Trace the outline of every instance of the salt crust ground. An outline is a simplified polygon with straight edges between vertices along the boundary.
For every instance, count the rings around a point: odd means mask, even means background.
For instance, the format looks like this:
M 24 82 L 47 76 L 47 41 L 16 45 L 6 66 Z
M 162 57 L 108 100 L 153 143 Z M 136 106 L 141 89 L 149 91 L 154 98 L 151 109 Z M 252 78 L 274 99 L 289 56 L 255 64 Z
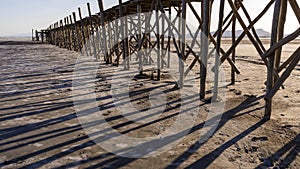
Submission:
M 299 95 L 300 73 L 299 64 L 285 84 L 286 89 L 278 92 L 274 100 L 274 112 L 270 121 L 262 120 L 264 103 L 263 96 L 265 89 L 264 83 L 266 75 L 266 68 L 262 64 L 254 49 L 248 42 L 244 42 L 238 49 L 237 65 L 243 74 L 237 76 L 237 84 L 226 86 L 226 103 L 225 110 L 220 123 L 213 136 L 205 144 L 198 144 L 197 140 L 201 132 L 201 123 L 205 114 L 199 115 L 199 119 L 188 135 L 177 145 L 167 152 L 155 157 L 136 159 L 118 157 L 104 150 L 92 141 L 82 129 L 73 106 L 72 94 L 72 75 L 75 62 L 79 54 L 46 44 L 35 43 L 6 39 L 0 42 L 0 82 L 0 168 L 141 168 L 207 168 L 296 168 L 300 168 L 299 146 L 300 138 L 300 99 Z M 158 134 L 172 123 L 176 116 L 176 105 L 169 105 L 174 110 L 160 116 L 159 120 L 151 122 L 147 125 L 127 123 L 126 119 L 119 118 L 118 112 L 111 108 L 99 113 L 103 113 L 107 118 L 112 126 L 122 126 L 115 128 L 121 132 L 128 131 L 127 135 L 133 137 L 145 137 Z M 104 68 L 98 72 L 96 92 L 99 99 L 99 107 L 103 106 L 103 99 L 110 89 L 109 80 L 111 67 Z M 157 84 L 137 79 L 133 85 L 132 90 L 143 89 Z M 147 99 L 137 99 L 137 108 L 147 108 Z M 298 42 L 286 47 L 284 51 L 287 56 L 298 46 Z M 176 99 L 177 95 L 175 91 L 169 95 L 170 99 Z M 225 63 L 224 67 L 229 76 L 229 66 Z M 223 47 L 228 47 L 226 40 Z M 169 79 L 163 79 L 162 84 Z

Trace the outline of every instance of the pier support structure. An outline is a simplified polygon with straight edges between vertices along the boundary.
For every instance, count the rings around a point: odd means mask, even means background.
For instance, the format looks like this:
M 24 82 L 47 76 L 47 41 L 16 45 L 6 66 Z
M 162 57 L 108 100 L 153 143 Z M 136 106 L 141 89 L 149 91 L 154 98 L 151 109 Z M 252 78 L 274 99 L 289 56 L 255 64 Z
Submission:
M 98 0 L 99 9 L 99 13 L 92 15 L 90 8 L 90 4 L 87 4 L 88 16 L 82 19 L 81 9 L 78 10 L 79 16 L 79 21 L 75 12 L 71 15 L 49 26 L 48 30 L 37 31 L 35 40 L 45 40 L 51 44 L 70 50 L 79 51 L 93 56 L 97 59 L 103 59 L 106 64 L 110 64 L 118 66 L 122 63 L 123 69 L 129 69 L 131 60 L 138 61 L 140 75 L 145 71 L 142 65 L 149 64 L 153 64 L 155 60 L 148 54 L 152 51 L 155 51 L 157 56 L 156 64 L 157 80 L 161 79 L 161 70 L 170 67 L 171 52 L 176 53 L 179 59 L 179 74 L 177 88 L 183 88 L 185 78 L 195 66 L 196 64 L 200 65 L 200 89 L 200 99 L 206 99 L 207 69 L 208 60 L 211 56 L 210 46 L 214 46 L 218 55 L 215 59 L 215 67 L 214 98 L 218 98 L 218 70 L 220 65 L 227 61 L 231 67 L 231 84 L 235 84 L 235 75 L 240 73 L 235 61 L 236 53 L 236 49 L 244 38 L 247 37 L 258 53 L 265 65 L 268 71 L 267 75 L 265 100 L 266 100 L 265 118 L 270 119 L 272 108 L 272 98 L 284 83 L 299 62 L 300 56 L 300 47 L 293 52 L 286 60 L 282 60 L 282 47 L 300 36 L 300 27 L 294 32 L 284 37 L 284 30 L 287 11 L 287 6 L 290 5 L 300 24 L 300 11 L 299 6 L 296 0 L 270 0 L 264 8 L 255 18 L 251 18 L 248 12 L 247 6 L 244 6 L 243 0 L 221 0 L 219 4 L 211 0 L 167 0 L 163 1 L 155 0 L 137 0 L 124 2 L 120 0 L 118 5 L 108 9 L 104 10 L 103 0 Z M 261 39 L 256 32 L 255 25 L 272 7 L 274 9 L 272 25 L 270 46 L 264 46 Z M 213 34 L 211 31 L 211 12 L 214 5 L 219 7 L 219 13 L 218 28 Z M 223 34 L 231 26 L 232 30 L 232 44 L 226 51 L 221 45 Z M 195 31 L 190 28 L 188 24 L 190 16 L 187 16 L 188 9 L 198 23 L 193 23 L 198 29 Z M 235 31 L 238 25 L 242 26 L 243 32 L 237 38 Z M 225 3 L 231 8 L 230 12 L 225 15 L 224 10 Z M 187 63 L 186 61 L 188 57 L 192 57 L 192 63 Z M 191 38 L 191 42 L 187 42 L 187 34 Z M 199 4 L 200 8 L 196 8 L 194 4 Z M 246 15 L 246 20 L 241 17 Z

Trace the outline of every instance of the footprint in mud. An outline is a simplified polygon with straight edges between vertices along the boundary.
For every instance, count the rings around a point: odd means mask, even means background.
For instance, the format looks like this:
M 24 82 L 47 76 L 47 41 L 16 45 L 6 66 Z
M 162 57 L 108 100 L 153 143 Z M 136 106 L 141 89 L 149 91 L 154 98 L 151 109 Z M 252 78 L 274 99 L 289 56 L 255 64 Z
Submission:
M 261 137 L 253 137 L 252 136 L 251 141 L 255 142 L 260 141 L 268 141 L 268 137 L 263 137 L 265 136 Z

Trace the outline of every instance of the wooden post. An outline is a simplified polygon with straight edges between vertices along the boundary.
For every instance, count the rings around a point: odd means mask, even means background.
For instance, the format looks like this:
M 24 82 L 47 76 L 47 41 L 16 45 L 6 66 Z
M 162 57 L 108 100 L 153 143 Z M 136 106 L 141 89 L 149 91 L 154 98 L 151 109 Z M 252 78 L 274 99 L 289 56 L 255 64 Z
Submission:
M 61 49 L 63 46 L 63 38 L 62 34 L 63 36 L 62 27 L 62 23 L 60 19 L 56 24 L 57 24 L 56 32 L 58 33 L 56 34 L 57 40 L 57 47 L 58 45 Z
M 108 48 L 106 40 L 107 40 L 106 32 L 105 23 L 104 9 L 103 0 L 98 0 L 98 4 L 100 11 L 100 20 L 102 28 L 103 43 L 104 55 L 104 59 L 108 65 L 109 62 L 108 55 Z
M 119 14 L 121 29 L 121 45 L 122 51 L 123 61 L 123 65 L 125 70 L 127 69 L 126 64 L 127 66 L 125 59 L 126 59 L 125 46 L 125 42 L 124 40 L 125 36 L 124 31 L 125 33 L 124 28 L 124 21 L 122 17 L 123 17 L 123 11 L 122 4 L 122 0 L 119 0 Z
M 235 43 L 236 39 L 236 18 L 234 14 L 232 17 L 232 46 Z M 232 67 L 231 69 L 231 84 L 234 85 L 235 83 L 235 71 Z M 231 55 L 233 63 L 235 63 L 236 55 L 236 49 L 234 48 Z M 235 0 L 235 5 L 237 1 Z
M 142 9 L 141 5 L 141 1 L 138 1 L 137 7 L 138 23 L 138 44 L 141 45 L 142 45 L 142 23 L 141 18 L 142 20 L 141 15 Z M 141 55 L 143 54 L 138 52 L 139 64 L 139 72 L 141 76 L 143 73 L 143 57 L 145 56 Z
M 60 47 L 60 36 L 59 27 L 59 23 L 57 20 L 56 25 L 56 31 L 55 29 L 56 33 L 56 45 Z
M 68 24 L 67 20 L 69 19 L 66 17 L 64 18 L 65 30 L 65 36 L 66 44 L 66 48 L 69 49 L 69 45 L 70 41 L 69 43 L 70 37 L 70 33 Z
M 57 22 L 57 27 L 58 37 L 57 35 L 58 39 L 58 44 L 59 48 L 62 48 L 62 39 L 61 32 L 62 34 L 61 27 L 61 23 L 62 25 L 61 20 Z
M 52 33 L 51 35 L 52 31 L 49 27 L 47 30 L 47 41 L 50 45 L 51 44 L 52 38 Z
M 101 28 L 99 24 L 101 23 L 96 23 L 95 26 L 96 36 L 95 40 L 95 44 L 97 51 L 97 58 L 100 59 L 101 59 L 101 54 L 100 56 L 101 52 L 101 48 L 102 44 L 101 41 L 102 43 L 101 36 Z M 85 28 L 86 28 L 87 30 L 88 26 L 87 24 Z
M 171 54 L 171 27 L 170 29 L 171 25 L 168 21 L 168 61 L 167 65 L 168 63 L 167 67 L 170 68 L 170 64 Z M 171 21 L 172 18 L 171 17 L 172 11 L 171 13 L 172 9 L 173 8 L 169 7 L 169 11 L 168 15 L 169 13 L 168 19 Z
M 39 41 L 39 37 L 37 29 L 35 32 L 36 41 Z
M 73 12 L 74 23 L 75 31 L 75 35 L 76 33 L 75 38 L 78 46 L 77 51 L 81 51 L 81 42 L 78 29 L 77 26 L 76 20 L 77 22 L 76 18 L 76 14 L 77 13 Z
M 34 41 L 34 29 L 32 29 L 32 41 Z
M 273 46 L 277 41 L 277 38 L 278 24 L 280 12 L 281 4 L 281 0 L 276 0 L 275 5 L 275 7 L 273 17 L 272 29 L 271 40 L 271 45 L 269 46 Z M 274 85 L 274 68 L 275 54 L 274 52 L 268 60 L 268 66 L 267 85 L 267 93 L 269 93 L 273 87 Z M 266 119 L 270 119 L 272 110 L 272 98 L 266 99 L 265 120 Z
M 44 41 L 44 32 L 45 31 L 41 30 L 41 36 L 42 44 Z
M 68 27 L 68 49 L 71 50 L 72 50 L 73 41 L 72 37 L 73 39 L 73 34 L 72 25 L 70 24 L 71 22 L 71 17 L 69 17 L 68 17 L 67 15 L 66 20 Z M 69 19 L 69 18 L 70 18 L 70 22 Z
M 87 48 L 86 39 L 84 31 L 84 27 L 82 19 L 81 9 L 82 8 L 78 7 L 79 16 L 80 22 L 80 28 L 82 36 L 82 41 L 87 57 L 88 55 Z M 83 54 L 83 51 L 82 52 Z
M 161 26 L 162 24 L 161 29 L 162 30 L 161 37 L 161 50 L 162 48 L 161 53 L 161 69 L 164 69 L 165 59 L 164 61 L 165 55 L 165 46 L 164 48 L 165 42 L 165 17 L 162 17 L 161 15 Z M 165 13 L 160 14 L 165 16 Z
M 107 26 L 107 34 L 108 32 L 107 39 L 108 37 L 107 42 L 107 55 L 108 55 L 107 59 L 111 58 L 112 57 L 112 53 L 111 50 L 113 46 L 112 41 L 112 26 L 111 28 L 112 23 L 108 23 Z M 119 64 L 119 59 L 117 59 L 117 67 Z M 108 61 L 105 63 L 109 63 Z
M 287 0 L 282 0 L 282 4 L 280 10 L 278 27 L 277 36 L 277 40 L 281 40 L 284 36 L 284 27 L 286 19 L 287 9 Z M 280 47 L 280 48 L 276 50 L 275 55 L 275 68 L 277 71 L 280 66 L 281 56 L 282 51 L 282 47 Z
M 180 21 L 181 21 L 180 25 L 181 31 L 181 38 L 180 40 L 181 48 L 180 47 L 181 52 L 179 60 L 179 69 L 180 75 L 179 80 L 179 84 L 178 84 L 180 88 L 183 88 L 184 82 L 184 63 L 185 59 L 186 41 L 186 8 L 186 1 L 184 0 L 182 0 L 182 4 L 181 15 L 182 17 Z
M 130 68 L 130 56 L 129 47 L 129 43 L 128 28 L 128 19 L 126 14 L 124 17 L 123 15 L 124 21 L 124 33 L 125 39 L 124 37 L 125 44 L 124 42 L 125 46 L 125 54 L 126 58 L 125 56 L 127 70 L 131 69 Z
M 160 49 L 161 51 L 160 46 L 161 48 L 160 43 L 160 30 L 159 15 L 159 11 L 158 7 L 159 3 L 158 0 L 156 0 L 155 9 L 156 23 L 155 27 L 156 25 L 156 32 L 157 48 L 157 80 L 160 80 L 161 78 L 161 56 Z
M 71 36 L 72 34 L 71 39 L 71 44 L 74 46 L 71 47 L 73 51 L 74 50 L 75 52 L 76 48 L 76 43 L 75 32 L 74 31 L 75 27 L 72 20 L 72 16 L 70 14 L 69 16 L 70 22 Z
M 224 14 L 224 10 L 225 0 L 221 0 L 220 3 L 219 19 L 218 30 L 217 42 L 216 49 L 215 62 L 214 81 L 214 85 L 213 96 L 212 100 L 216 101 L 218 98 L 219 79 L 219 74 L 220 56 L 219 57 L 220 53 L 221 42 L 222 32 L 223 20 Z
M 206 83 L 207 71 L 208 51 L 208 39 L 210 19 L 210 1 L 208 0 L 203 0 L 202 5 L 202 9 L 203 23 L 202 28 L 203 34 L 201 37 L 202 50 L 201 51 L 201 68 L 200 91 L 200 99 L 204 99 L 206 90 L 205 92 L 206 86 L 205 88 Z
M 61 32 L 62 46 L 64 49 L 65 47 L 65 26 L 63 22 L 63 19 L 60 20 L 61 24 L 60 28 Z
M 118 57 L 119 55 L 119 47 L 120 49 L 119 40 L 119 30 L 120 28 L 118 24 L 119 24 L 119 20 L 117 19 L 115 19 L 114 28 L 114 44 L 113 42 L 114 46 L 114 51 L 116 56 Z M 113 58 L 111 57 L 110 57 L 108 58 Z
M 91 4 L 87 3 L 88 12 L 89 16 L 90 30 L 89 34 L 91 35 L 91 41 L 93 49 L 94 55 L 95 58 L 98 59 L 97 54 L 97 50 L 95 42 L 94 32 L 94 28 L 93 24 L 91 11 L 90 6 L 90 5 Z

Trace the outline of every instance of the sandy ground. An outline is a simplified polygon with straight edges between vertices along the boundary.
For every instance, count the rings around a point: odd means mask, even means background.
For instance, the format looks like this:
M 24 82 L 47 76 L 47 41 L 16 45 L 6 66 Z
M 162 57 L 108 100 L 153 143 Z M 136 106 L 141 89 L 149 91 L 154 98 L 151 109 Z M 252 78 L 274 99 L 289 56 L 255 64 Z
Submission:
M 263 96 L 265 91 L 266 69 L 253 48 L 249 43 L 245 42 L 238 49 L 237 65 L 242 73 L 237 76 L 236 84 L 225 86 L 226 99 L 224 112 L 218 125 L 211 138 L 201 145 L 198 141 L 203 127 L 203 121 L 207 116 L 206 108 L 209 107 L 208 103 L 199 103 L 201 112 L 195 118 L 196 122 L 184 138 L 169 150 L 157 156 L 139 159 L 120 157 L 106 151 L 94 142 L 83 129 L 77 117 L 78 113 L 73 106 L 72 84 L 73 72 L 76 60 L 81 55 L 51 45 L 13 40 L 2 40 L 0 44 L 0 79 L 0 168 L 154 168 L 294 168 L 300 168 L 300 135 L 300 99 L 299 95 L 300 69 L 299 64 L 285 84 L 286 89 L 278 91 L 274 100 L 274 110 L 270 121 L 263 121 L 264 107 L 264 101 Z M 95 89 L 98 105 L 101 111 L 95 112 L 104 116 L 109 125 L 121 133 L 130 137 L 141 138 L 159 135 L 174 123 L 178 114 L 178 91 L 172 90 L 173 86 L 167 73 L 163 71 L 162 82 L 153 81 L 148 78 L 134 78 L 130 85 L 132 103 L 139 109 L 149 109 L 149 88 L 159 87 L 163 90 L 169 91 L 167 95 L 167 111 L 155 116 L 155 120 L 149 117 L 143 121 L 136 123 L 124 118 L 114 106 L 110 93 L 112 72 L 117 68 L 101 64 L 101 69 L 97 72 Z M 294 43 L 285 48 L 284 53 L 289 56 L 293 50 L 298 47 L 300 43 Z M 230 75 L 230 67 L 224 63 L 225 74 Z M 97 127 L 97 119 L 92 119 L 91 126 Z M 105 129 L 98 128 L 101 134 L 105 135 Z M 229 47 L 225 43 L 224 48 Z M 196 65 L 195 70 L 200 68 Z M 230 83 L 229 77 L 226 82 Z

